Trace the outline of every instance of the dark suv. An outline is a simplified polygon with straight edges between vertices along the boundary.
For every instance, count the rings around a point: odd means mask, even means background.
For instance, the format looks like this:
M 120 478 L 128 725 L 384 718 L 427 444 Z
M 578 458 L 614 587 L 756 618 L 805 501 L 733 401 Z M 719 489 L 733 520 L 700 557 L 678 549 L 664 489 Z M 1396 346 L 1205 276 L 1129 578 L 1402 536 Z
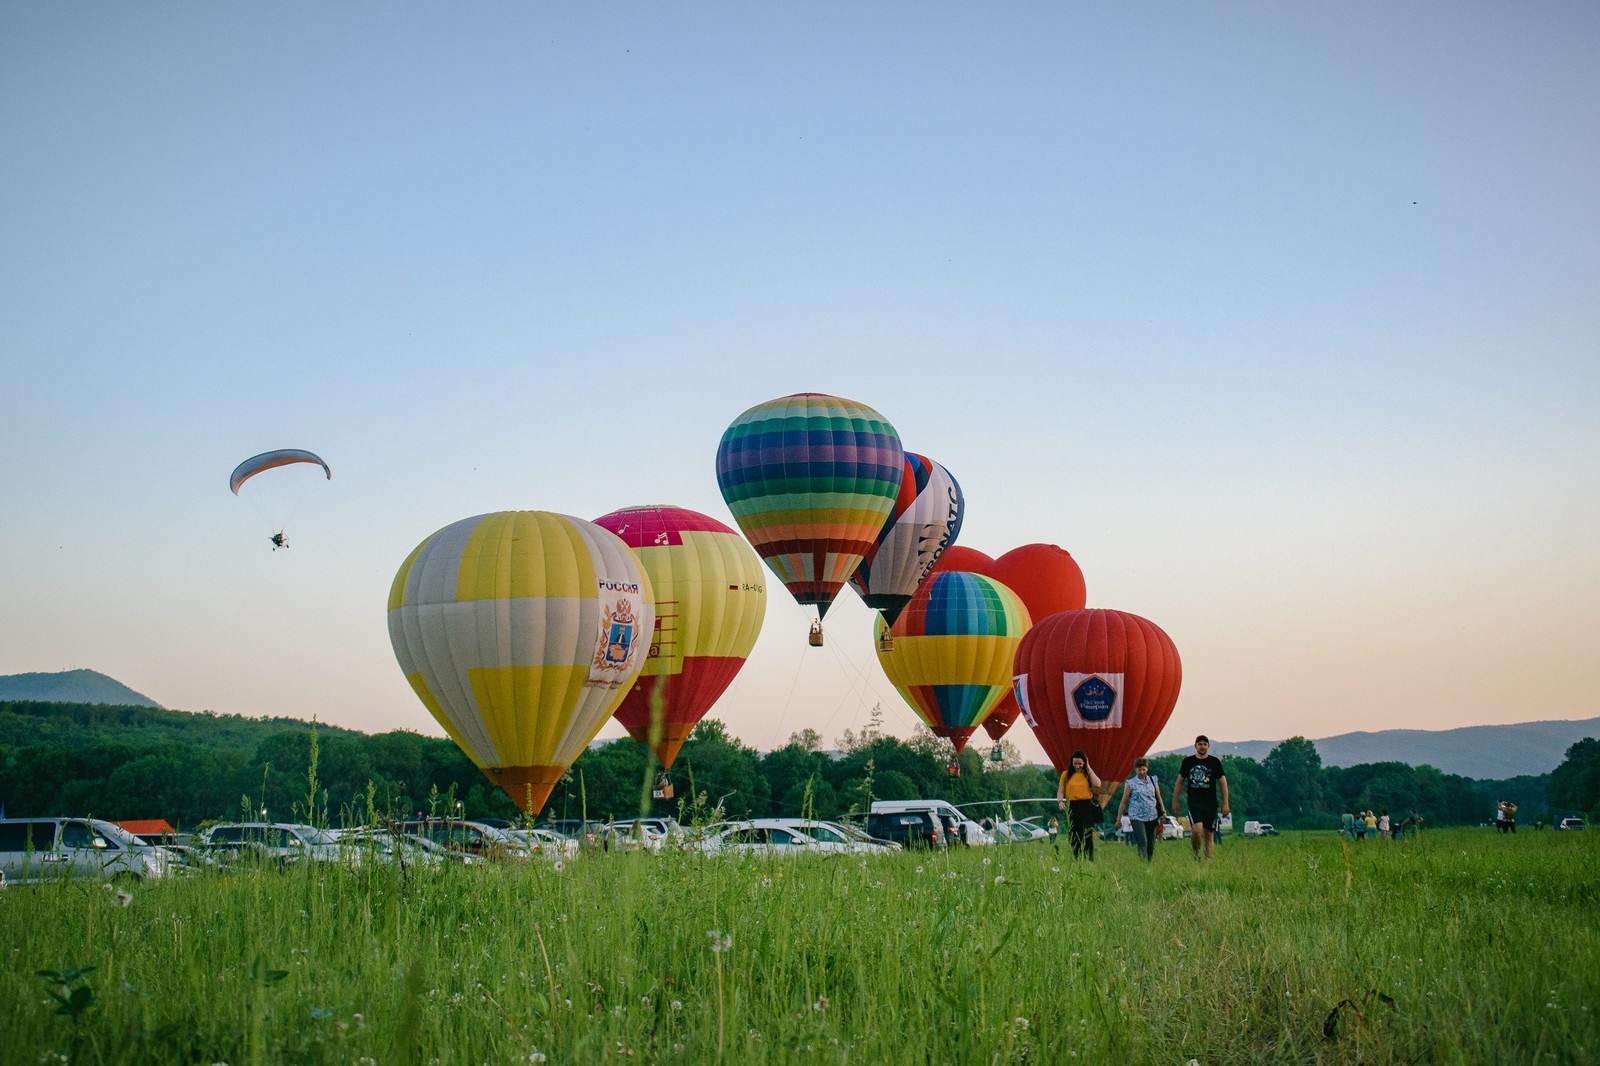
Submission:
M 899 843 L 907 849 L 947 846 L 945 830 L 932 811 L 901 811 L 869 814 L 866 819 L 865 830 L 872 837 Z

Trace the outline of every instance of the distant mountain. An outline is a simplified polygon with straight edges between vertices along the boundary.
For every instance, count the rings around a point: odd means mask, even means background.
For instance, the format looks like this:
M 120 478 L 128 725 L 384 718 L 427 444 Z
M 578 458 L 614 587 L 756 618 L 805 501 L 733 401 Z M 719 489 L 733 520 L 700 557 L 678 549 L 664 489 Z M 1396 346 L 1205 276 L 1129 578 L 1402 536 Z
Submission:
M 1343 767 L 1394 760 L 1415 766 L 1430 765 L 1442 771 L 1481 781 L 1500 781 L 1523 775 L 1546 775 L 1561 763 L 1569 746 L 1586 737 L 1600 737 L 1600 717 L 1581 720 L 1554 720 L 1507 725 L 1473 726 L 1437 731 L 1415 730 L 1391 730 L 1342 734 L 1313 740 L 1325 766 Z M 1263 760 L 1279 741 L 1212 741 L 1211 753 Z M 1174 749 L 1187 754 L 1192 748 Z
M 0 701 L 31 701 L 161 708 L 160 704 L 107 676 L 92 670 L 80 669 L 56 673 L 30 673 L 0 676 Z

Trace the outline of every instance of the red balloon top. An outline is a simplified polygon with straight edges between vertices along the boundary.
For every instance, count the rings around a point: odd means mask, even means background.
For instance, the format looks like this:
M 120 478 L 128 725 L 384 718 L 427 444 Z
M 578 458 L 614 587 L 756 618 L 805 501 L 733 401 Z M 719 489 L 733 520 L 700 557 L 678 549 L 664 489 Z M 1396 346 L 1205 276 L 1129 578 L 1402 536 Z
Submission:
M 1067 551 L 1053 544 L 1034 543 L 1015 548 L 995 559 L 986 573 L 1010 587 L 1023 601 L 1035 621 L 1063 611 L 1084 609 L 1086 602 L 1086 589 L 1084 577 L 1077 563 Z

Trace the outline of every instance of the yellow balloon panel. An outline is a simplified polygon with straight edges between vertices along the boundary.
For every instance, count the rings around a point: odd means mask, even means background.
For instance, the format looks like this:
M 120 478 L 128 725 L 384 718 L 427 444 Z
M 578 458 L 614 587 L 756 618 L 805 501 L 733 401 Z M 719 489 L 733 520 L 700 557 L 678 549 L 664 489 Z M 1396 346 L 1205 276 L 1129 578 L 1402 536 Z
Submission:
M 416 549 L 397 573 L 389 598 L 388 626 L 397 659 L 425 706 L 478 767 L 490 769 L 568 764 L 580 754 L 623 698 L 644 663 L 655 613 L 649 582 L 628 548 L 611 533 L 585 520 L 544 512 L 504 512 L 462 520 L 440 530 Z

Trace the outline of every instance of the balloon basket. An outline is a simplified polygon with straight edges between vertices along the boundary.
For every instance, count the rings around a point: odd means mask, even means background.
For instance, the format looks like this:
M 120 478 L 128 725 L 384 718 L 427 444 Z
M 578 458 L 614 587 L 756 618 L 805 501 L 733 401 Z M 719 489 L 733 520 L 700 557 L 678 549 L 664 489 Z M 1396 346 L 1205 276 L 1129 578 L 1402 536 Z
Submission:
M 808 642 L 811 647 L 822 647 L 824 643 L 823 631 L 820 619 L 813 622 L 811 626 L 808 638 Z
M 1004 757 L 1000 744 L 997 741 L 989 756 L 990 762 L 998 764 L 1002 762 Z
M 946 769 L 949 776 L 958 777 L 961 775 L 961 767 L 959 758 L 952 758 L 947 765 Z
M 658 779 L 652 791 L 652 798 L 658 800 L 672 800 L 675 796 L 675 789 L 670 780 L 663 774 Z
M 888 653 L 894 650 L 895 641 L 891 634 L 886 630 L 878 640 L 878 651 Z

